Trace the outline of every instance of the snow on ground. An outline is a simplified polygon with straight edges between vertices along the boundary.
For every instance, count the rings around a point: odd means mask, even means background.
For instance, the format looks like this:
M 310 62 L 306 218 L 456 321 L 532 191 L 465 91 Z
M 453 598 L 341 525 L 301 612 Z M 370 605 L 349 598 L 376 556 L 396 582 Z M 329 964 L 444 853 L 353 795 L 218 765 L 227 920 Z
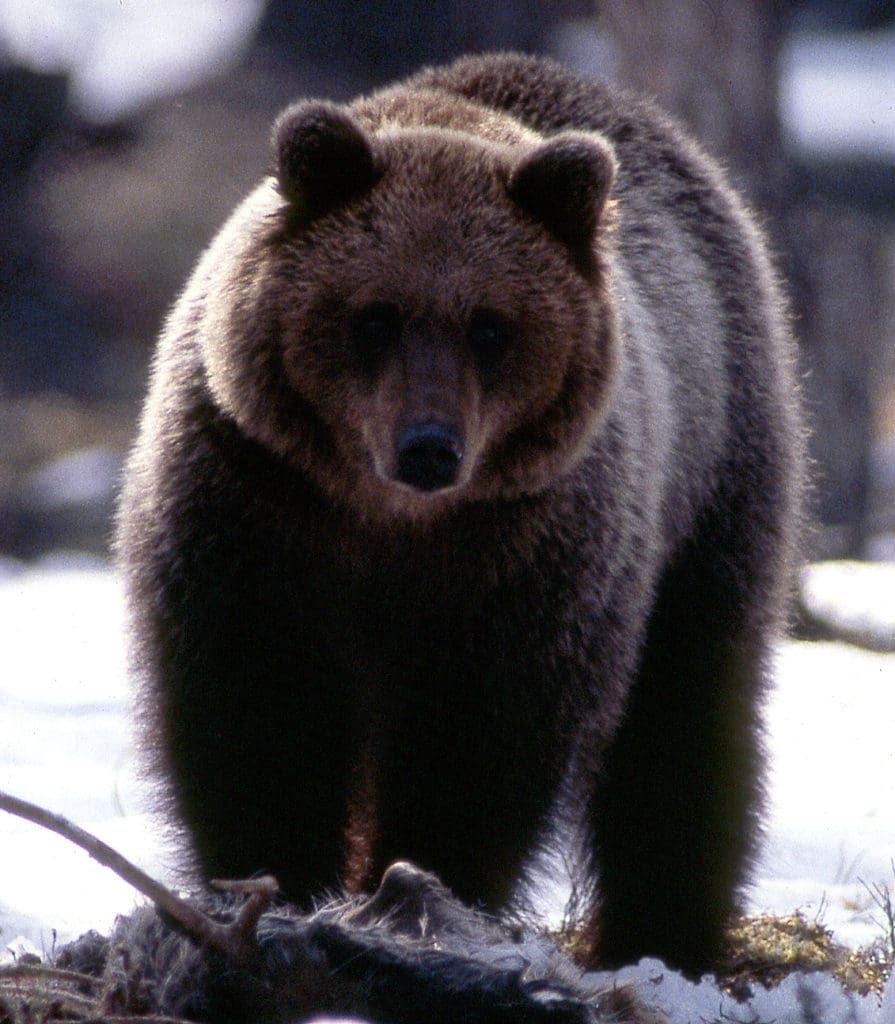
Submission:
M 154 840 L 134 770 L 134 749 L 128 721 L 121 594 L 116 578 L 98 565 L 82 568 L 46 566 L 41 570 L 0 575 L 0 788 L 62 814 L 98 836 L 151 872 L 162 871 L 161 843 Z M 40 949 L 52 946 L 54 928 L 63 942 L 92 927 L 107 931 L 117 913 L 130 911 L 135 901 L 132 889 L 62 838 L 0 812 L 0 950 L 22 934 Z
M 787 913 L 802 907 L 811 918 L 817 914 L 850 946 L 870 941 L 881 934 L 880 916 L 860 882 L 895 884 L 895 668 L 895 657 L 835 644 L 786 643 L 779 654 L 776 689 L 768 709 L 768 734 L 773 766 L 766 850 L 752 895 L 752 910 Z M 147 812 L 146 792 L 137 778 L 128 714 L 120 586 L 102 564 L 62 563 L 0 574 L 0 788 L 72 818 L 157 876 L 170 878 L 163 844 Z M 0 951 L 21 935 L 41 949 L 71 938 L 90 927 L 108 930 L 117 912 L 128 912 L 134 904 L 134 891 L 66 841 L 25 822 L 0 813 Z M 895 564 L 887 593 L 895 596 Z
M 771 802 L 765 853 L 752 899 L 754 909 L 787 913 L 800 906 L 811 918 L 823 908 L 821 919 L 850 946 L 865 944 L 880 936 L 879 916 L 861 882 L 895 885 L 895 677 L 895 657 L 829 643 L 788 643 L 779 658 L 776 690 L 768 711 L 769 748 L 772 753 Z M 891 592 L 895 595 L 895 566 Z

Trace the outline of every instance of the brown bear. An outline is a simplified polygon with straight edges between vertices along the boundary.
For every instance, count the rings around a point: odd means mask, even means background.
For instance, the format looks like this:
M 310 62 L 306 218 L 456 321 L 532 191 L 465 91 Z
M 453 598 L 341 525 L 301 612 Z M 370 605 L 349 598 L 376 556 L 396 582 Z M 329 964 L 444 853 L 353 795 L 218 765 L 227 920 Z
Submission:
M 290 107 L 274 126 L 274 171 L 240 206 L 204 255 L 163 331 L 139 439 L 126 476 L 117 547 L 126 582 L 148 747 L 206 877 L 272 871 L 295 902 L 342 883 L 358 891 L 373 888 L 387 865 L 404 857 L 439 875 L 462 900 L 502 907 L 553 830 L 582 829 L 586 879 L 594 891 L 587 932 L 591 960 L 612 966 L 650 953 L 693 974 L 712 966 L 756 849 L 762 793 L 761 705 L 783 609 L 799 520 L 802 450 L 791 341 L 777 285 L 757 229 L 720 173 L 680 129 L 644 102 L 546 61 L 503 54 L 465 59 L 345 106 L 309 101 Z

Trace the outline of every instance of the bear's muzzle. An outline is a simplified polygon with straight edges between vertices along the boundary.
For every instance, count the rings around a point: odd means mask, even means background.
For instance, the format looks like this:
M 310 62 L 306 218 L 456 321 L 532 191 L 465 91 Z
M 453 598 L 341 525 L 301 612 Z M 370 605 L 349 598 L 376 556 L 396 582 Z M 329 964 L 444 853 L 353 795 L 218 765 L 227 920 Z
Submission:
M 434 421 L 412 423 L 400 431 L 396 441 L 396 463 L 398 480 L 420 491 L 426 492 L 443 489 L 455 483 L 463 455 L 462 441 L 456 428 L 450 425 Z

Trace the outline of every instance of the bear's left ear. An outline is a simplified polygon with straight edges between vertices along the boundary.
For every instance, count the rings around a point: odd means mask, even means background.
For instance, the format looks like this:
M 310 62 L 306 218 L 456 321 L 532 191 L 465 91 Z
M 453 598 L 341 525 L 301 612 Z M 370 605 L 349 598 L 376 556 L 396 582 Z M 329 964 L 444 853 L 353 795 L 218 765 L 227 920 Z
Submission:
M 508 185 L 509 195 L 520 208 L 540 222 L 586 266 L 590 264 L 591 246 L 616 173 L 617 163 L 611 145 L 599 135 L 568 131 L 548 139 L 529 152 L 512 171 Z
M 294 105 L 281 114 L 274 125 L 272 140 L 276 163 L 276 175 L 280 191 L 292 207 L 291 215 L 300 225 L 305 225 L 369 190 L 381 176 L 369 139 L 360 126 L 345 112 L 335 104 L 311 101 Z

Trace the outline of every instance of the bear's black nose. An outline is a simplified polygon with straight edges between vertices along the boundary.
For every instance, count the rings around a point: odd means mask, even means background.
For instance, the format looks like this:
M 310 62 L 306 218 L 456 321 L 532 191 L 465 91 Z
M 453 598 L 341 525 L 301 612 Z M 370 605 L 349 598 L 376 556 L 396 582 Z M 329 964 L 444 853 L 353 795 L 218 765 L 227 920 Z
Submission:
M 453 427 L 437 422 L 423 422 L 410 424 L 400 432 L 396 442 L 397 456 L 397 476 L 400 481 L 422 491 L 431 491 L 450 486 L 456 479 L 462 456 L 462 445 L 457 432 Z

